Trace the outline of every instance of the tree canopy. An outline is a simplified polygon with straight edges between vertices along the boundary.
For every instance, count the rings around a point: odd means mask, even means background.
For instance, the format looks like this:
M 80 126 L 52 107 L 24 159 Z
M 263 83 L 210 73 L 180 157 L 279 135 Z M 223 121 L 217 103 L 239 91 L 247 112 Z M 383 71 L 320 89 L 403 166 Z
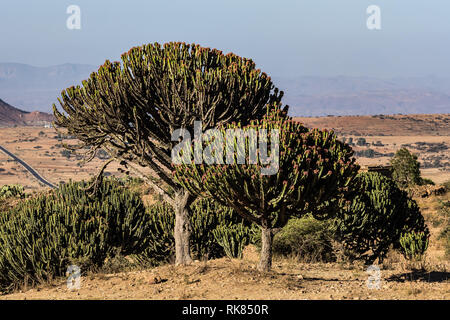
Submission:
M 262 230 L 262 251 L 259 269 L 265 271 L 270 269 L 271 261 L 272 239 L 274 232 L 285 225 L 290 217 L 303 215 L 310 211 L 318 218 L 327 218 L 332 211 L 319 210 L 323 203 L 340 197 L 356 174 L 359 167 L 355 163 L 352 148 L 338 140 L 335 134 L 331 131 L 305 128 L 302 124 L 284 116 L 280 110 L 275 108 L 264 119 L 252 121 L 248 126 L 243 126 L 238 123 L 224 126 L 218 134 L 226 138 L 228 147 L 223 150 L 227 159 L 232 159 L 233 163 L 221 164 L 196 164 L 192 161 L 175 166 L 177 181 L 193 193 L 210 197 L 227 206 L 231 207 L 244 218 L 260 226 Z M 229 129 L 242 129 L 243 139 L 226 135 Z M 264 174 L 262 170 L 276 163 L 276 170 L 270 174 Z M 251 150 L 258 150 L 259 152 L 252 163 Z M 240 154 L 246 154 L 244 163 L 239 162 Z M 264 140 L 271 148 L 261 153 L 264 148 Z M 236 148 L 228 148 L 229 139 Z M 216 149 L 215 152 L 223 152 Z
M 418 159 L 417 155 L 413 154 L 406 148 L 399 149 L 391 160 L 391 164 L 393 168 L 393 172 L 392 177 L 397 183 L 400 187 L 405 188 L 410 186 L 415 185 L 421 184 L 420 164 L 417 159 Z
M 191 128 L 196 120 L 201 122 L 205 129 L 233 121 L 247 123 L 251 120 L 261 118 L 266 112 L 267 106 L 273 104 L 280 105 L 283 94 L 274 86 L 270 77 L 256 68 L 253 61 L 230 53 L 225 55 L 219 50 L 201 47 L 200 45 L 171 42 L 163 45 L 156 43 L 133 48 L 121 56 L 121 62 L 113 62 L 107 61 L 80 86 L 73 86 L 63 91 L 59 100 L 63 112 L 53 105 L 56 126 L 67 128 L 69 134 L 76 138 L 81 142 L 76 148 L 86 150 L 85 161 L 91 160 L 99 149 L 104 149 L 111 157 L 101 171 L 112 161 L 117 160 L 130 172 L 142 177 L 175 208 L 179 219 L 176 225 L 185 236 L 185 242 L 188 241 L 189 229 L 187 215 L 189 205 L 194 199 L 173 178 L 172 173 L 171 150 L 178 141 L 172 141 L 171 134 L 178 128 Z M 157 182 L 141 172 L 140 166 L 150 168 L 162 182 Z M 190 247 L 185 243 L 184 248 Z

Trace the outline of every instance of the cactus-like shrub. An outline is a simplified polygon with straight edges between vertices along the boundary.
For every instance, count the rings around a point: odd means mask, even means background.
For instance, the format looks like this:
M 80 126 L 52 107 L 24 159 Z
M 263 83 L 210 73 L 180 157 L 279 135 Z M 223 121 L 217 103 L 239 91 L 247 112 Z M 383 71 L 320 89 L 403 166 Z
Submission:
M 24 187 L 20 185 L 3 185 L 0 189 L 0 199 L 5 199 L 14 197 L 17 198 L 25 198 Z
M 249 243 L 251 231 L 250 225 L 245 221 L 231 209 L 220 205 L 210 199 L 204 199 L 200 198 L 191 205 L 190 223 L 192 227 L 190 245 L 193 256 L 197 259 L 218 258 L 226 255 L 235 258 L 241 258 L 243 247 Z M 175 214 L 172 207 L 163 202 L 158 202 L 148 208 L 147 213 L 150 224 L 150 230 L 147 248 L 140 254 L 132 256 L 141 264 L 156 265 L 172 261 L 175 253 L 175 245 L 173 231 L 175 220 Z
M 213 232 L 214 237 L 217 242 L 223 249 L 227 257 L 232 258 L 236 258 L 241 259 L 243 255 L 243 251 L 245 246 L 250 242 L 252 235 L 252 228 L 250 228 L 241 223 L 236 225 L 221 225 L 217 227 Z
M 377 258 L 382 261 L 391 246 L 396 249 L 400 249 L 400 238 L 402 234 L 412 232 L 420 232 L 429 233 L 428 229 L 425 224 L 424 219 L 416 202 L 410 198 L 406 192 L 400 189 L 394 181 L 376 172 L 360 172 L 352 187 L 352 194 L 349 194 L 349 201 L 342 205 L 334 226 L 337 238 L 351 254 L 352 258 L 364 260 L 369 264 L 373 263 Z
M 309 214 L 300 218 L 296 218 L 290 219 L 286 226 L 274 236 L 274 255 L 292 256 L 303 262 L 330 262 L 335 261 L 332 242 L 333 238 L 333 234 L 330 227 L 331 221 L 327 220 L 321 221 L 314 218 Z
M 274 233 L 285 225 L 290 217 L 295 216 L 299 217 L 311 211 L 317 218 L 327 218 L 332 211 L 321 210 L 325 202 L 330 206 L 338 202 L 331 200 L 339 197 L 357 173 L 358 167 L 355 163 L 352 148 L 338 140 L 334 132 L 326 130 L 322 131 L 317 129 L 310 130 L 282 113 L 279 109 L 274 108 L 261 120 L 256 120 L 246 127 L 238 123 L 225 126 L 221 128 L 214 139 L 223 140 L 227 146 L 224 150 L 217 146 L 214 155 L 223 154 L 228 164 L 197 164 L 193 162 L 185 162 L 175 166 L 174 173 L 179 183 L 193 193 L 211 197 L 223 205 L 231 207 L 245 219 L 261 227 L 261 256 L 258 268 L 262 271 L 271 270 L 272 242 Z M 265 140 L 270 148 L 266 154 L 258 151 L 256 155 L 244 154 L 249 150 L 263 150 Z M 235 132 L 239 129 L 244 133 L 242 139 L 226 135 L 229 128 Z M 232 145 L 236 148 L 227 148 Z M 195 142 L 193 148 L 195 153 Z
M 421 261 L 428 247 L 429 239 L 429 234 L 424 232 L 409 232 L 401 235 L 399 242 L 400 244 L 400 251 L 406 259 L 414 261 Z
M 130 192 L 116 181 L 107 179 L 100 185 L 99 194 L 90 197 L 84 189 L 88 183 L 69 183 L 61 186 L 57 190 L 23 201 L 4 214 L 0 215 L 0 290 L 7 290 L 17 285 L 40 282 L 65 274 L 67 267 L 71 264 L 77 264 L 83 272 L 90 268 L 100 267 L 109 255 L 119 253 L 123 255 L 138 253 L 146 248 L 150 229 L 143 204 L 139 194 Z

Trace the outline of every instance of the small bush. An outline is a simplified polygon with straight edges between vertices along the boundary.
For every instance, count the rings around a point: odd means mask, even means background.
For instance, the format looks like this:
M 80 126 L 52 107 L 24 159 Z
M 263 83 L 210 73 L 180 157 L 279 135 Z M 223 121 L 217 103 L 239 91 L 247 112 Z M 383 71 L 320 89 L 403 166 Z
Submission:
M 249 232 L 249 228 L 242 223 L 238 224 L 228 225 L 221 225 L 217 226 L 215 230 L 213 230 L 213 234 L 216 241 L 223 249 L 227 257 L 232 258 L 236 258 L 241 259 L 243 254 L 244 247 L 250 242 L 251 232 Z
M 304 217 L 291 219 L 283 229 L 274 236 L 274 254 L 285 256 L 296 256 L 300 261 L 307 262 L 329 262 L 335 260 L 332 243 L 333 236 L 330 230 L 330 223 L 326 221 L 319 221 L 309 215 Z
M 445 182 L 444 181 L 443 185 L 447 192 L 450 192 L 450 180 L 449 180 Z
M 420 174 L 420 164 L 417 155 L 411 153 L 408 149 L 403 147 L 396 152 L 394 156 L 390 161 L 393 168 L 393 172 L 392 176 L 394 180 L 401 188 L 405 188 L 420 184 L 422 180 Z
M 435 185 L 435 184 L 431 179 L 425 178 L 421 178 L 420 183 L 420 185 Z
M 444 241 L 445 254 L 445 258 L 449 260 L 450 260 L 450 224 L 447 223 L 447 224 L 443 229 L 439 235 L 439 239 Z
M 422 232 L 411 232 L 402 234 L 399 241 L 401 246 L 399 250 L 403 255 L 407 259 L 413 261 L 421 261 L 428 247 L 429 238 L 429 234 Z
M 24 188 L 23 186 L 19 185 L 5 185 L 0 188 L 0 199 L 17 198 L 23 198 L 25 197 Z

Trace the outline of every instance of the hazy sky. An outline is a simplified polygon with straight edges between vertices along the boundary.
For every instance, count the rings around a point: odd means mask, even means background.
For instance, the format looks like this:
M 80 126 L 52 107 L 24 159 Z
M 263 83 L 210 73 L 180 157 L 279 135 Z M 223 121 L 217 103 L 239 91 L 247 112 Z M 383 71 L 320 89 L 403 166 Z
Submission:
M 277 1 L 261 0 L 186 0 L 182 1 L 166 0 L 151 1 L 137 0 L 116 1 L 112 0 L 28 0 L 0 1 L 0 62 L 15 62 L 46 66 L 70 62 L 100 65 L 106 59 L 116 60 L 132 46 L 150 42 L 184 41 L 191 42 L 252 58 L 260 68 L 274 76 L 327 75 L 376 76 L 382 77 L 399 76 L 450 75 L 450 0 L 281 0 Z M 66 26 L 67 15 L 66 10 L 71 3 L 81 7 L 81 30 L 69 30 Z M 381 30 L 368 30 L 366 23 L 368 16 L 366 10 L 369 5 L 378 5 L 381 10 Z

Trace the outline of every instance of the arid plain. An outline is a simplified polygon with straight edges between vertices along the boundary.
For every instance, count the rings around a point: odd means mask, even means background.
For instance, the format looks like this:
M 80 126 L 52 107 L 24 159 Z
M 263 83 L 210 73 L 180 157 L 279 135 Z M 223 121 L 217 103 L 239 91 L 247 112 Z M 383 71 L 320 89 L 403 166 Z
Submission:
M 307 126 L 312 127 L 334 129 L 341 138 L 352 143 L 358 162 L 363 167 L 374 165 L 387 165 L 394 152 L 403 146 L 418 155 L 423 177 L 431 179 L 436 183 L 442 183 L 450 179 L 450 113 L 441 115 L 348 116 L 336 117 L 296 118 Z M 18 127 L 0 128 L 0 145 L 4 147 L 26 162 L 43 176 L 47 180 L 56 185 L 62 181 L 88 179 L 94 175 L 101 165 L 103 160 L 97 157 L 91 162 L 81 166 L 78 155 L 66 151 L 62 144 L 66 143 L 72 145 L 78 141 L 57 134 L 54 128 L 29 127 Z M 19 164 L 12 160 L 4 153 L 0 152 L 0 184 L 23 184 L 27 191 L 36 191 L 46 187 L 41 184 Z M 113 163 L 107 170 L 108 174 L 119 175 L 118 165 Z
M 207 261 L 198 261 L 188 267 L 178 267 L 167 265 L 149 269 L 124 271 L 113 273 L 107 270 L 83 277 L 80 290 L 72 291 L 68 290 L 64 279 L 58 279 L 34 288 L 20 288 L 12 294 L 1 296 L 0 299 L 238 299 L 450 299 L 449 268 L 450 264 L 445 252 L 445 244 L 440 237 L 448 219 L 445 203 L 449 203 L 450 191 L 445 194 L 416 198 L 431 232 L 430 246 L 419 271 L 400 255 L 392 252 L 381 266 L 381 286 L 379 290 L 369 289 L 366 284 L 368 275 L 363 265 L 340 263 L 302 263 L 292 258 L 275 257 L 273 271 L 267 274 L 258 273 L 255 268 L 258 254 L 253 246 L 246 247 L 243 260 L 232 260 L 225 258 Z M 422 165 L 422 176 L 431 179 L 437 184 L 450 180 L 450 114 L 430 115 L 296 118 L 307 126 L 334 129 L 341 138 L 351 142 L 362 168 L 372 165 L 386 165 L 394 152 L 403 146 L 417 154 Z M 76 154 L 67 153 L 61 143 L 75 144 L 75 139 L 61 139 L 53 128 L 31 127 L 0 128 L 0 144 L 29 164 L 51 183 L 57 184 L 61 181 L 88 179 L 96 173 L 104 160 L 97 157 L 90 163 L 80 166 Z M 28 192 L 35 192 L 47 188 L 39 184 L 23 167 L 0 152 L 0 184 L 23 184 Z M 108 174 L 120 175 L 116 163 L 107 169 Z

